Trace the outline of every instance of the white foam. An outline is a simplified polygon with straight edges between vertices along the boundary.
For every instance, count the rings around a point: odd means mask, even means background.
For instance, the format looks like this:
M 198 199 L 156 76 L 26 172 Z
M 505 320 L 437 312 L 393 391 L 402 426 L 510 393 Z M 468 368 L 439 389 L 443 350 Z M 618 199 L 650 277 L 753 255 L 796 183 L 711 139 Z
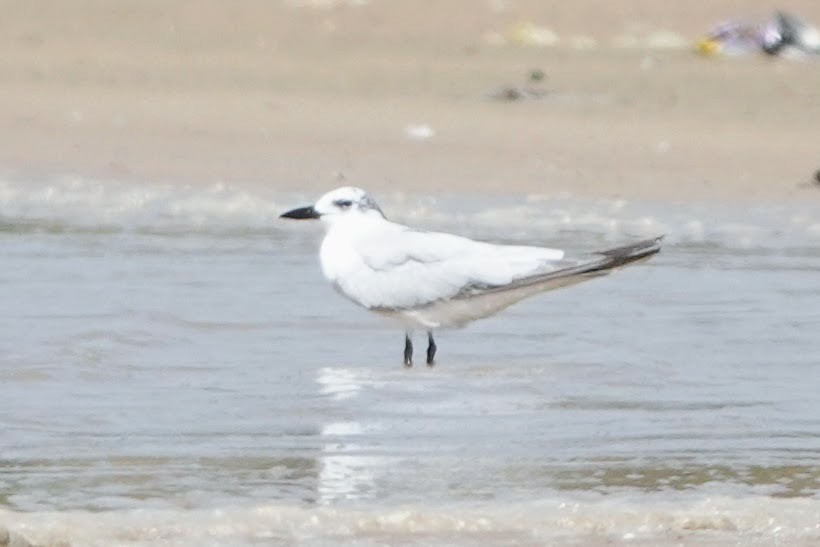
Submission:
M 38 543 L 70 542 L 75 545 L 156 545 L 257 544 L 261 541 L 308 544 L 388 544 L 422 540 L 427 544 L 487 544 L 499 540 L 537 544 L 559 540 L 569 542 L 640 540 L 646 543 L 668 541 L 671 537 L 684 544 L 695 544 L 707 540 L 710 545 L 757 544 L 809 545 L 820 540 L 820 500 L 800 499 L 706 497 L 676 500 L 664 499 L 661 495 L 647 494 L 637 499 L 600 498 L 591 500 L 549 499 L 526 503 L 493 503 L 441 506 L 433 500 L 423 506 L 371 507 L 257 505 L 252 507 L 186 510 L 20 513 L 0 510 L 0 523 Z
M 163 229 L 211 230 L 238 228 L 264 228 L 270 226 L 283 208 L 270 195 L 258 195 L 222 184 L 199 187 L 171 184 L 131 184 L 115 181 L 99 181 L 70 176 L 65 176 L 38 183 L 5 179 L 0 181 L 0 218 L 7 223 L 26 223 L 45 228 L 118 230 L 125 229 Z
M 653 202 L 632 202 L 622 199 L 583 199 L 565 195 L 495 196 L 472 196 L 464 194 L 408 196 L 400 193 L 375 192 L 388 217 L 422 227 L 455 231 L 478 237 L 497 239 L 561 241 L 579 234 L 609 241 L 666 234 L 669 242 L 690 245 L 715 245 L 736 249 L 803 247 L 815 247 L 820 239 L 820 210 L 808 203 L 781 203 L 752 208 L 726 203 L 693 203 L 685 205 Z M 233 234 L 291 232 L 297 229 L 294 224 L 281 221 L 278 215 L 285 209 L 311 201 L 316 195 L 282 195 L 267 187 L 236 187 L 224 184 L 205 186 L 170 184 L 143 184 L 95 180 L 66 176 L 38 182 L 9 178 L 0 179 L 0 228 L 9 231 L 135 231 L 171 233 L 220 233 Z

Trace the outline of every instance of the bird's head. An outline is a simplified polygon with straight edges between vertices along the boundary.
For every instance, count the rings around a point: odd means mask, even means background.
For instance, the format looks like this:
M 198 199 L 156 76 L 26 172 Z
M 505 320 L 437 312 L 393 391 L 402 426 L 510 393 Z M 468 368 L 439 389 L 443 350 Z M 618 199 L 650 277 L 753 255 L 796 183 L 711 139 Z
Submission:
M 314 205 L 291 210 L 282 214 L 279 218 L 302 219 L 320 219 L 327 223 L 333 223 L 346 218 L 376 215 L 384 219 L 384 215 L 376 203 L 364 190 L 354 187 L 341 187 L 325 194 L 317 200 Z

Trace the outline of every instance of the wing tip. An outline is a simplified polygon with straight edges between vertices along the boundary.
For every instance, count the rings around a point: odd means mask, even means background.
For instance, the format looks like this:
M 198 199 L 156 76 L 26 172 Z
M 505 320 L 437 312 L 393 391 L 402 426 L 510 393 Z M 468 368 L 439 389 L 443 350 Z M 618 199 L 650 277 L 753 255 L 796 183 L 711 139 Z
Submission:
M 607 269 L 616 268 L 637 261 L 648 258 L 660 252 L 665 238 L 665 234 L 656 237 L 605 250 L 595 253 L 611 260 L 605 267 Z
M 664 235 L 642 240 L 597 252 L 605 256 L 614 255 L 619 255 L 643 251 L 661 247 L 666 236 Z

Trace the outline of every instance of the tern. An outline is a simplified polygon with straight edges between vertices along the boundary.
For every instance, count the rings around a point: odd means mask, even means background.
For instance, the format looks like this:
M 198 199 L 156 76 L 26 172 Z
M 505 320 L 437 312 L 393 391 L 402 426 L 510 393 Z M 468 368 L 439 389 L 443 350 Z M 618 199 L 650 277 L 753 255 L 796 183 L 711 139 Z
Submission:
M 320 219 L 327 229 L 320 250 L 320 264 L 325 277 L 339 293 L 365 309 L 399 321 L 405 330 L 404 366 L 412 366 L 413 348 L 411 335 L 416 328 L 426 330 L 428 338 L 426 364 L 433 367 L 437 348 L 433 336 L 434 329 L 463 326 L 475 320 L 488 317 L 530 296 L 605 275 L 618 268 L 646 260 L 661 250 L 663 236 L 641 241 L 594 253 L 579 259 L 568 259 L 563 250 L 541 247 L 494 244 L 446 233 L 423 231 L 389 221 L 375 201 L 362 188 L 342 187 L 325 194 L 313 205 L 286 211 L 279 218 L 296 219 Z

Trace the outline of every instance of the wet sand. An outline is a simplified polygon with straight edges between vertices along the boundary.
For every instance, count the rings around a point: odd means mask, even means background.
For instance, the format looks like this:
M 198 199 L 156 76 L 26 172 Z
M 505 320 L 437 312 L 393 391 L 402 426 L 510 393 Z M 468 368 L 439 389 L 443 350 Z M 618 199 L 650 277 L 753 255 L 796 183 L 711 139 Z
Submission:
M 817 198 L 812 176 L 820 165 L 816 136 L 820 112 L 820 64 L 761 58 L 703 59 L 685 48 L 613 47 L 626 34 L 640 39 L 665 30 L 690 39 L 716 22 L 734 16 L 762 19 L 770 9 L 766 2 L 721 2 L 697 7 L 635 0 L 602 7 L 597 3 L 484 2 L 406 3 L 378 0 L 359 6 L 354 2 L 318 3 L 248 1 L 236 6 L 215 2 L 104 2 L 77 0 L 56 6 L 47 2 L 15 2 L 0 24 L 5 60 L 1 70 L 4 100 L 0 102 L 0 169 L 26 175 L 71 172 L 102 179 L 266 186 L 315 194 L 344 180 L 377 191 L 496 191 L 673 200 L 709 199 L 762 201 Z M 563 40 L 553 47 L 492 44 L 522 21 L 550 28 Z M 526 86 L 529 72 L 543 70 L 542 99 L 509 103 L 489 98 L 503 86 Z M 802 0 L 787 6 L 813 22 L 820 21 L 820 10 L 814 2 Z M 407 136 L 407 126 L 428 125 L 435 133 L 422 141 Z M 582 35 L 598 42 L 593 50 L 576 50 L 567 44 Z

